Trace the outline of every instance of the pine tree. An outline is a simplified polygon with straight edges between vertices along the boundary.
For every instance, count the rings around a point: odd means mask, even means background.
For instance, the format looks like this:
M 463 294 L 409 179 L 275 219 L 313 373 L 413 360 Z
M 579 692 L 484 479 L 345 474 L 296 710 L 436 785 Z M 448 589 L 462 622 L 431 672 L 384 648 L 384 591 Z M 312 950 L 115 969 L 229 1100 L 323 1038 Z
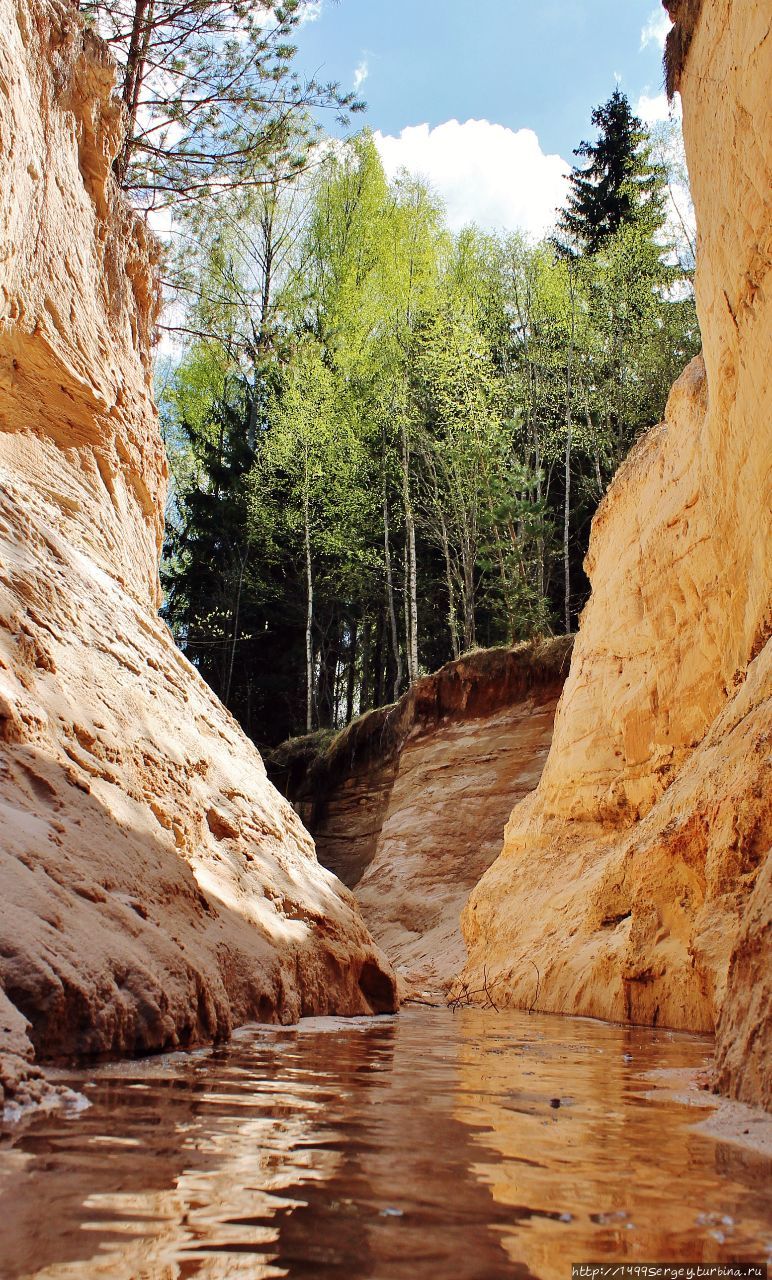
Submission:
M 651 235 L 665 222 L 663 211 L 665 180 L 661 167 L 652 162 L 647 132 L 641 121 L 633 113 L 627 96 L 616 87 L 608 102 L 592 111 L 592 124 L 600 131 L 595 142 L 582 141 L 573 153 L 585 163 L 575 165 L 568 179 L 571 187 L 567 205 L 558 222 L 559 241 L 562 252 L 594 254 L 625 224 L 643 221 Z
M 338 85 L 304 78 L 295 65 L 294 37 L 308 11 L 310 0 L 79 0 L 76 6 L 108 44 L 117 66 L 117 88 L 124 111 L 124 138 L 113 168 L 117 179 L 143 210 L 174 206 L 178 211 L 199 201 L 214 203 L 221 194 L 251 186 L 260 189 L 267 178 L 305 166 L 315 134 L 308 115 L 319 108 L 331 109 L 343 119 L 365 107 L 353 92 L 342 92 Z

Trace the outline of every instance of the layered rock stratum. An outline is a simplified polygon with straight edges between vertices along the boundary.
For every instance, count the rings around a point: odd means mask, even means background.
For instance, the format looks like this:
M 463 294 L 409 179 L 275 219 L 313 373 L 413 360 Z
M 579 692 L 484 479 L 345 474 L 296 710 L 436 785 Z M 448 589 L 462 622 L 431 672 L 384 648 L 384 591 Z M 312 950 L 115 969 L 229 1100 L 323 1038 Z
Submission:
M 668 0 L 676 25 L 669 42 L 669 82 L 682 96 L 686 148 L 698 227 L 697 301 L 704 347 L 673 388 L 663 422 L 640 441 L 619 472 L 595 518 L 586 565 L 592 585 L 556 721 L 553 743 L 540 784 L 511 814 L 502 853 L 472 894 L 462 922 L 469 956 L 460 986 L 478 990 L 485 972 L 499 1002 L 567 1013 L 717 1032 L 717 1078 L 720 1089 L 742 1100 L 772 1105 L 772 908 L 768 858 L 772 837 L 770 746 L 772 742 L 771 604 L 772 328 L 772 40 L 769 5 L 761 0 Z
M 313 738 L 293 740 L 275 752 L 268 765 L 280 788 L 290 796 L 315 839 L 319 859 L 352 888 L 369 928 L 398 971 L 404 995 L 436 997 L 444 993 L 466 958 L 458 918 L 470 891 L 500 851 L 503 829 L 513 802 L 536 787 L 550 746 L 556 706 L 568 669 L 571 639 L 560 638 L 506 649 L 477 650 L 418 680 L 396 705 L 366 713 L 328 744 Z
M 154 245 L 113 184 L 110 167 L 121 138 L 121 113 L 112 95 L 113 69 L 104 47 L 83 25 L 75 9 L 56 0 L 0 0 L 0 854 L 4 904 L 0 928 L 0 1076 L 16 1100 L 43 1093 L 30 1059 L 75 1053 L 134 1053 L 183 1046 L 226 1035 L 235 1023 L 252 1018 L 289 1021 L 310 1013 L 356 1014 L 395 1008 L 395 977 L 361 922 L 353 897 L 316 860 L 312 843 L 292 809 L 269 784 L 258 753 L 180 653 L 157 613 L 166 465 L 151 395 L 150 344 L 157 303 Z

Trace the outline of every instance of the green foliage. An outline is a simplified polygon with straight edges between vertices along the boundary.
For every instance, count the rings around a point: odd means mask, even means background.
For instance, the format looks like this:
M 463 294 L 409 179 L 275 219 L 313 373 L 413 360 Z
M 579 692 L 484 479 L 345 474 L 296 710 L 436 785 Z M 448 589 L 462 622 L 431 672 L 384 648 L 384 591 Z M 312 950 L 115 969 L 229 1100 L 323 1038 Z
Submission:
M 566 252 L 594 254 L 625 225 L 636 224 L 643 227 L 649 237 L 654 236 L 664 223 L 664 194 L 665 178 L 661 167 L 652 160 L 649 137 L 641 122 L 633 113 L 626 95 L 616 88 L 607 103 L 593 111 L 592 124 L 600 131 L 595 142 L 582 141 L 574 153 L 586 163 L 575 166 L 569 180 L 571 188 L 566 207 L 557 222 Z
M 262 186 L 269 177 L 303 168 L 314 133 L 307 122 L 310 108 L 329 108 L 344 117 L 364 107 L 354 94 L 341 92 L 338 85 L 304 80 L 294 68 L 294 36 L 308 0 L 84 0 L 81 9 L 109 44 L 118 66 L 118 88 L 128 122 L 124 145 L 114 165 L 118 179 L 143 207 L 183 206 L 237 189 Z
M 187 465 L 175 489 L 176 518 L 168 524 L 162 579 L 167 592 L 165 615 L 186 651 L 227 703 L 230 692 L 233 642 L 238 632 L 240 605 L 250 548 L 244 533 L 247 495 L 245 484 L 253 459 L 243 431 L 245 396 L 241 382 L 227 378 L 202 388 L 199 378 L 208 353 L 195 351 L 188 365 L 178 371 L 177 384 L 167 403 L 172 456 L 185 456 Z
M 190 346 L 165 395 L 165 429 L 176 481 L 166 563 L 167 613 L 180 642 L 256 739 L 271 743 L 302 731 L 340 726 L 368 708 L 390 702 L 417 675 L 476 645 L 504 644 L 574 624 L 588 592 L 582 566 L 592 516 L 617 466 L 639 434 L 660 419 L 671 381 L 699 344 L 688 273 L 676 268 L 661 214 L 659 179 L 648 161 L 648 140 L 618 94 L 596 119 L 611 137 L 626 137 L 629 159 L 617 165 L 610 142 L 599 150 L 586 223 L 570 254 L 556 253 L 555 243 L 489 236 L 474 228 L 450 236 L 442 209 L 424 184 L 405 175 L 388 183 L 370 134 L 325 148 L 314 174 L 230 195 L 222 217 L 201 216 L 188 255 Z

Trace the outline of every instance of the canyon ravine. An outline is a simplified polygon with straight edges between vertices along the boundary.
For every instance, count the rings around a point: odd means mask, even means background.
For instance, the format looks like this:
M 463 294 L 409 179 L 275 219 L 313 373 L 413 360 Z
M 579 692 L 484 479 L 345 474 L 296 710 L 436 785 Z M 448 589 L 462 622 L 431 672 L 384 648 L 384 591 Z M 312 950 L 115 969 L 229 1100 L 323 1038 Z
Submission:
M 72 1055 L 136 1056 L 218 1042 L 247 1021 L 291 1023 L 305 1016 L 394 1013 L 402 991 L 449 992 L 452 1000 L 716 1035 L 715 1087 L 742 1102 L 772 1106 L 772 928 L 770 758 L 772 727 L 770 511 L 772 181 L 769 6 L 761 0 L 670 0 L 669 81 L 683 102 L 684 131 L 699 234 L 696 288 L 704 349 L 673 386 L 663 423 L 639 439 L 595 516 L 586 567 L 593 587 L 575 642 L 551 640 L 483 659 L 472 655 L 416 684 L 395 709 L 354 724 L 294 791 L 301 817 L 269 781 L 260 754 L 176 647 L 159 614 L 158 570 L 168 472 L 151 392 L 152 340 L 159 304 L 158 245 L 116 187 L 111 168 L 122 129 L 107 49 L 64 0 L 0 0 L 0 788 L 4 911 L 0 933 L 0 1071 L 6 1100 L 18 1106 L 46 1098 L 45 1061 Z

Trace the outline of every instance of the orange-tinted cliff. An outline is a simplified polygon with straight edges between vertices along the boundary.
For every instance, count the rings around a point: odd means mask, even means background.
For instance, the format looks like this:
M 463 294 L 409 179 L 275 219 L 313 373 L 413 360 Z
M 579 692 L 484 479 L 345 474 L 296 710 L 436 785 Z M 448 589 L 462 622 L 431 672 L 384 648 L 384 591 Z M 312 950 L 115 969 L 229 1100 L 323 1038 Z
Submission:
M 221 1036 L 247 1017 L 290 1020 L 309 1012 L 360 1013 L 394 1007 L 394 978 L 364 928 L 351 895 L 315 860 L 312 843 L 291 808 L 268 783 L 259 755 L 174 645 L 156 610 L 166 468 L 150 387 L 150 345 L 157 301 L 153 244 L 114 186 L 110 169 L 122 128 L 109 57 L 70 5 L 54 0 L 0 0 L 0 488 L 0 797 L 3 909 L 0 927 L 0 1067 L 8 1094 L 31 1092 L 29 1057 L 75 1052 L 137 1053 Z
M 669 45 L 669 78 L 683 99 L 685 141 L 698 225 L 697 301 L 705 348 L 672 389 L 664 422 L 641 440 L 621 469 L 595 518 L 587 561 L 593 596 L 585 609 L 541 784 L 510 816 L 502 854 L 471 895 L 462 926 L 470 953 L 463 980 L 476 988 L 485 969 L 502 1004 L 531 1005 L 540 969 L 538 1009 L 697 1029 L 718 1029 L 719 1084 L 733 1096 L 772 1104 L 770 1001 L 772 931 L 768 855 L 772 839 L 770 748 L 772 739 L 771 548 L 772 382 L 772 148 L 772 44 L 769 5 L 759 0 L 670 0 L 677 26 Z
M 442 992 L 465 960 L 458 919 L 468 893 L 500 850 L 503 827 L 513 802 L 533 789 L 539 779 L 552 736 L 555 709 L 568 666 L 571 642 L 563 638 L 514 648 L 474 652 L 419 680 L 395 706 L 367 713 L 320 751 L 314 739 L 295 740 L 276 752 L 270 766 L 279 786 L 290 795 L 314 836 L 319 859 L 353 888 L 369 929 L 391 959 L 409 991 Z

